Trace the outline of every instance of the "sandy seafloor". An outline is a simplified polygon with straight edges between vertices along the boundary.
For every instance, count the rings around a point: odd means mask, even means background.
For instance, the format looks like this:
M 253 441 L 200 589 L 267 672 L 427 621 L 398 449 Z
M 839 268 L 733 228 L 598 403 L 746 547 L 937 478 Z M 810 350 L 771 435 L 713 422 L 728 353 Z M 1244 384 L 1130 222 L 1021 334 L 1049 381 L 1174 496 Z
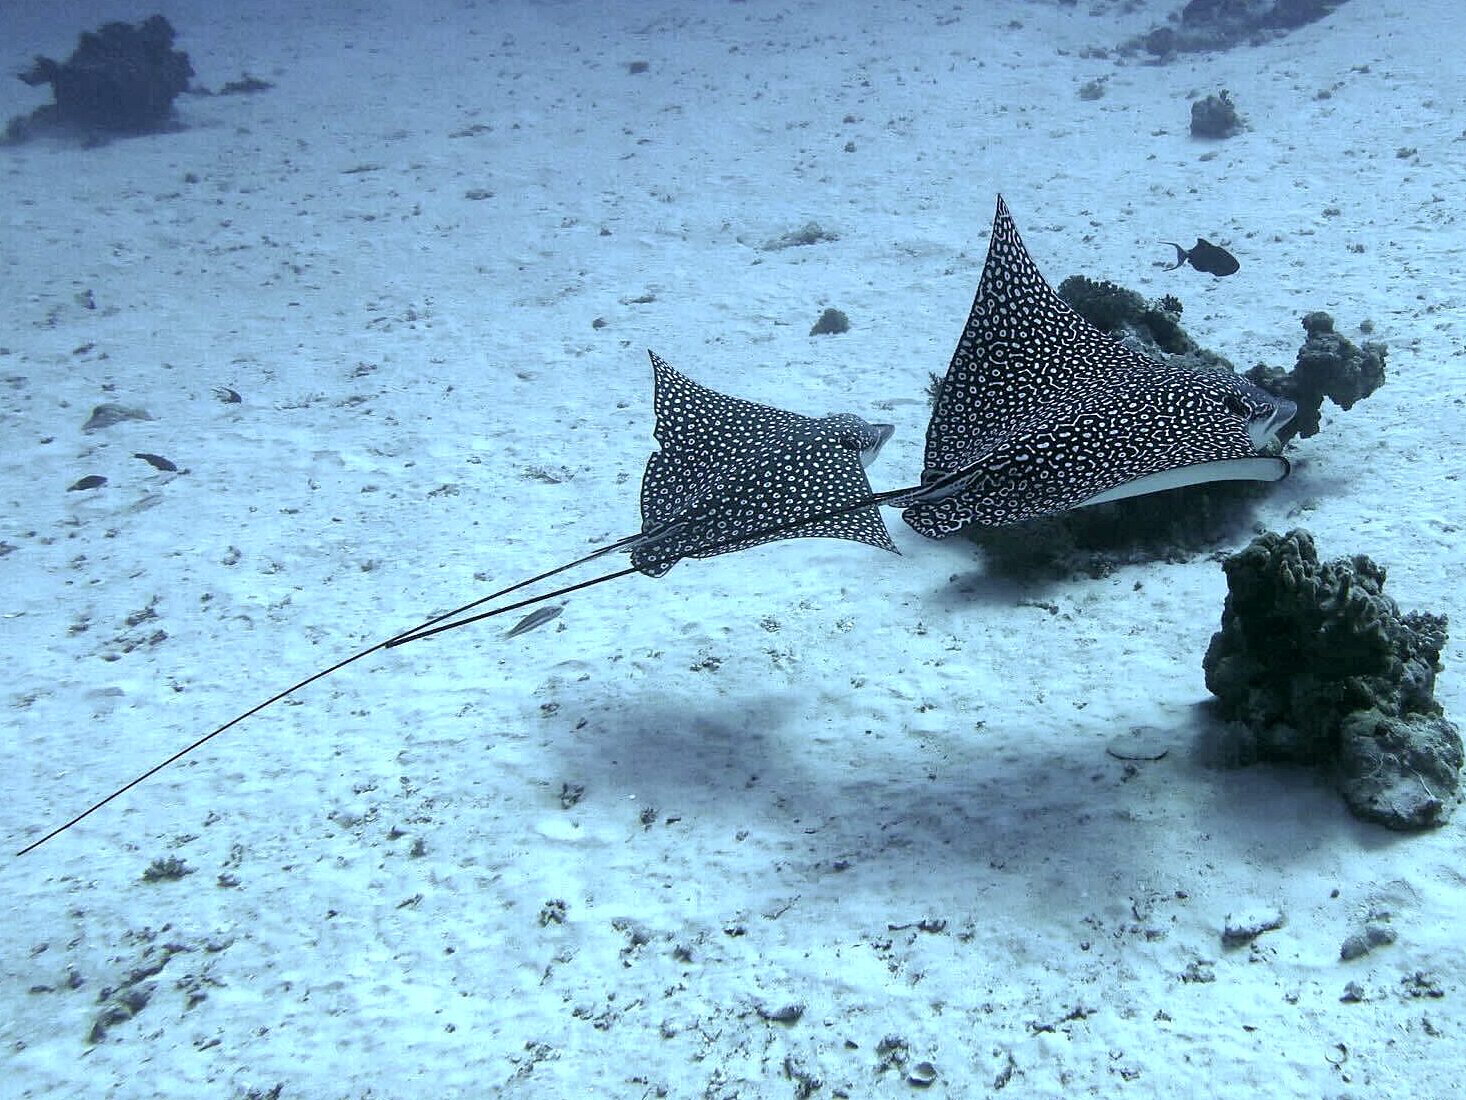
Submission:
M 1285 40 L 1155 67 L 1083 55 L 1160 22 L 1170 5 L 915 2 L 203 4 L 164 4 L 205 86 L 252 74 L 276 84 L 262 95 L 180 99 L 185 130 L 83 150 L 49 140 L 1 151 L 0 397 L 4 678 L 0 831 L 10 851 L 276 688 L 441 610 L 638 529 L 637 480 L 652 444 L 648 347 L 713 388 L 811 414 L 850 410 L 898 427 L 871 474 L 878 488 L 909 484 L 920 470 L 927 374 L 944 369 L 979 276 L 995 194 L 1003 192 L 1037 262 L 1054 282 L 1075 271 L 1183 300 L 1188 331 L 1238 363 L 1292 364 L 1305 310 L 1326 309 L 1355 340 L 1365 319 L 1390 349 L 1388 385 L 1293 451 L 1296 471 L 1255 509 L 1258 526 L 1310 528 L 1324 555 L 1373 554 L 1401 604 L 1461 617 L 1466 119 L 1456 0 L 1358 0 Z M 558 622 L 509 641 L 502 620 L 366 660 L 235 729 L 27 858 L 0 860 L 0 1095 L 7 1097 L 742 1097 L 906 1095 L 917 1062 L 936 1068 L 929 1096 L 1447 1097 L 1457 1095 L 1466 1040 L 1466 820 L 1407 838 L 1352 820 L 1324 775 L 1222 765 L 1200 664 L 1226 589 L 1215 554 L 1042 583 L 992 576 L 969 542 L 925 543 L 890 515 L 902 557 L 828 539 L 786 542 L 603 586 L 572 599 Z M 78 30 L 157 9 L 130 3 L 5 7 L 6 68 L 70 52 Z M 1190 138 L 1188 99 L 1226 86 L 1251 127 L 1219 145 Z M 1245 265 L 1227 280 L 1156 266 L 1198 234 L 1228 243 Z M 1227 919 L 1276 908 L 1287 923 L 1238 950 L 1220 942 Z M 1466 714 L 1466 661 L 1458 628 L 1438 690 L 1448 713 Z M 1341 941 L 1383 910 L 1398 940 L 1343 962 Z M 1127 766 L 1106 747 L 1138 727 L 1170 752 Z M 839 240 L 775 252 L 759 246 L 813 220 Z M 101 402 L 144 407 L 153 419 L 81 431 Z M 28 112 L 45 96 L 7 78 L 0 114 Z M 826 305 L 850 314 L 847 335 L 806 335 Z M 174 855 L 194 873 L 145 884 L 150 863 Z M 108 1003 L 137 1010 L 88 1040 Z M 159 474 L 132 453 L 167 456 L 187 472 Z M 110 479 L 101 491 L 65 491 L 89 473 Z

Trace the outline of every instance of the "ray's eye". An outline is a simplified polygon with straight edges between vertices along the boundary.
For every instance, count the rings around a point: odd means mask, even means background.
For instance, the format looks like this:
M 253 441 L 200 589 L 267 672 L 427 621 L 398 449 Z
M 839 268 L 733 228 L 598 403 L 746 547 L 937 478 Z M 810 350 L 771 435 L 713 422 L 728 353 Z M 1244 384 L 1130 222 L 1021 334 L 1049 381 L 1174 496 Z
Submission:
M 1226 410 L 1239 418 L 1250 419 L 1251 411 L 1243 400 L 1234 394 L 1226 394 L 1223 399 L 1223 403 Z

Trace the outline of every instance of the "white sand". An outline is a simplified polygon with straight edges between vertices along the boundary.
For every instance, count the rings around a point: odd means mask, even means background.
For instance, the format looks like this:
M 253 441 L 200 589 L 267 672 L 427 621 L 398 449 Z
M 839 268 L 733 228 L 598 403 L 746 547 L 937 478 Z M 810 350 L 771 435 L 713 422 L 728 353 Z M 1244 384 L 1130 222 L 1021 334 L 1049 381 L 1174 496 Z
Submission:
M 1282 42 L 1153 67 L 1079 56 L 1151 25 L 1170 6 L 1101 4 L 818 2 L 212 4 L 180 0 L 165 7 L 206 86 L 250 73 L 277 83 L 262 96 L 182 99 L 186 131 L 81 151 L 47 141 L 0 152 L 4 180 L 0 363 L 4 713 L 0 834 L 11 851 L 250 703 L 423 617 L 637 529 L 637 482 L 652 441 L 647 346 L 713 388 L 808 413 L 852 410 L 899 426 L 872 473 L 879 488 L 909 483 L 920 467 L 927 374 L 944 369 L 979 274 L 995 192 L 1004 193 L 1037 263 L 1054 281 L 1077 271 L 1185 299 L 1188 331 L 1240 363 L 1292 364 L 1303 311 L 1326 308 L 1352 338 L 1366 318 L 1391 350 L 1386 388 L 1296 448 L 1296 472 L 1257 509 L 1262 526 L 1308 526 L 1326 557 L 1365 551 L 1386 564 L 1399 602 L 1461 617 L 1465 123 L 1457 0 L 1360 0 Z M 1211 766 L 1201 660 L 1226 588 L 1214 559 L 1124 568 L 1107 578 L 1022 586 L 986 574 L 969 542 L 925 543 L 890 516 L 903 558 L 831 540 L 788 541 L 576 596 L 558 622 L 507 642 L 503 621 L 371 658 L 248 721 L 25 859 L 0 859 L 0 1095 L 7 1097 L 634 1097 L 886 1096 L 912 1091 L 899 1064 L 933 1063 L 935 1096 L 1454 1097 L 1461 1077 L 1466 845 L 1460 825 L 1405 839 L 1351 820 L 1326 779 L 1306 771 Z M 8 69 L 69 50 L 97 7 L 71 2 L 0 14 Z M 1188 137 L 1188 97 L 1229 87 L 1252 128 L 1215 146 Z M 1230 243 L 1245 266 L 1229 280 L 1155 266 L 1197 234 Z M 1373 910 L 1388 910 L 1397 941 L 1347 963 L 1339 947 Z M 1220 943 L 1227 919 L 1276 909 L 1287 923 L 1237 950 Z M 1171 750 L 1129 770 L 1105 746 L 1137 726 Z M 1460 628 L 1438 692 L 1449 713 L 1466 713 Z M 839 241 L 770 253 L 756 246 L 814 219 Z M 109 990 L 152 996 L 88 1044 Z M 100 402 L 143 406 L 155 419 L 80 431 Z M 0 79 L 0 116 L 31 110 L 44 96 Z M 806 335 L 827 304 L 851 315 L 846 336 Z M 196 873 L 145 885 L 144 869 L 174 855 Z M 134 451 L 164 454 L 188 473 L 157 474 Z M 157 6 L 128 0 L 103 17 L 141 19 Z M 88 473 L 110 479 L 102 491 L 63 491 Z

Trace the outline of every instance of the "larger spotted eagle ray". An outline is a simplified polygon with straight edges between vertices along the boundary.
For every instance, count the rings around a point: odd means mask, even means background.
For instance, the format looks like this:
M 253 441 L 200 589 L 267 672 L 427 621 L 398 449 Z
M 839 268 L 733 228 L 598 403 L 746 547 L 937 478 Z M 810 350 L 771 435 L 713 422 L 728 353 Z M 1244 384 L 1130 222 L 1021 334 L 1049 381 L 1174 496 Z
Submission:
M 207 733 L 20 850 L 19 855 L 32 851 L 223 732 L 275 703 L 373 653 L 560 597 L 635 572 L 658 578 L 684 557 L 708 557 L 792 537 L 838 537 L 896 552 L 878 510 L 881 505 L 898 507 L 909 526 L 926 537 L 941 538 L 972 524 L 994 526 L 1185 485 L 1224 480 L 1278 481 L 1290 472 L 1287 460 L 1275 454 L 1278 430 L 1291 421 L 1296 408 L 1225 370 L 1193 370 L 1161 364 L 1126 348 L 1082 319 L 1049 286 L 1025 249 L 1001 195 L 974 304 L 939 390 L 927 433 L 923 474 L 918 486 L 872 493 L 865 471 L 893 430 L 849 414 L 814 418 L 720 394 L 687 379 L 652 353 L 656 442 L 641 482 L 642 530 L 577 559 L 442 614 L 314 673 Z M 630 567 L 469 615 L 483 605 L 615 551 L 629 553 Z

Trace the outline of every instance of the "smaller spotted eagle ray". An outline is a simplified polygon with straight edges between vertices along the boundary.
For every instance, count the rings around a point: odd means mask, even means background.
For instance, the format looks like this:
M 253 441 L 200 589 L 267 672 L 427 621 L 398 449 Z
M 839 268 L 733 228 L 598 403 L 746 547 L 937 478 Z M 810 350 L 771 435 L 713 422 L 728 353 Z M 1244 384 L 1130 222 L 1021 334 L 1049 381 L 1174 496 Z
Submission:
M 718 393 L 690 380 L 649 351 L 654 377 L 654 437 L 661 447 L 648 458 L 641 485 L 642 532 L 599 548 L 590 554 L 482 598 L 383 644 L 393 647 L 551 599 L 634 572 L 660 578 L 683 558 L 707 558 L 786 538 L 839 537 L 898 553 L 877 508 L 887 494 L 872 494 L 865 470 L 894 431 L 891 424 L 872 424 L 850 413 L 814 418 Z M 629 553 L 631 567 L 469 617 L 465 612 L 613 552 Z
M 879 513 L 880 496 L 873 494 L 864 471 L 894 430 L 889 424 L 872 424 L 850 413 L 814 418 L 720 394 L 681 375 L 651 352 L 654 379 L 655 438 L 661 447 L 649 457 L 641 485 L 642 530 L 576 560 L 495 592 L 358 652 L 286 688 L 201 737 L 20 850 L 18 856 L 30 852 L 230 728 L 309 685 L 375 653 L 636 572 L 660 578 L 681 558 L 704 558 L 794 537 L 835 537 L 898 553 Z M 466 612 L 617 550 L 629 554 L 632 566 L 469 617 Z
M 894 431 L 892 424 L 872 424 L 850 413 L 817 419 L 717 393 L 689 380 L 651 353 L 655 382 L 655 438 L 661 447 L 649 457 L 640 489 L 644 529 L 629 548 L 635 569 L 657 578 L 683 557 L 703 558 L 792 537 L 835 537 L 897 552 L 876 507 L 869 506 L 872 494 L 865 470 Z M 825 518 L 809 519 L 827 512 L 838 513 Z

